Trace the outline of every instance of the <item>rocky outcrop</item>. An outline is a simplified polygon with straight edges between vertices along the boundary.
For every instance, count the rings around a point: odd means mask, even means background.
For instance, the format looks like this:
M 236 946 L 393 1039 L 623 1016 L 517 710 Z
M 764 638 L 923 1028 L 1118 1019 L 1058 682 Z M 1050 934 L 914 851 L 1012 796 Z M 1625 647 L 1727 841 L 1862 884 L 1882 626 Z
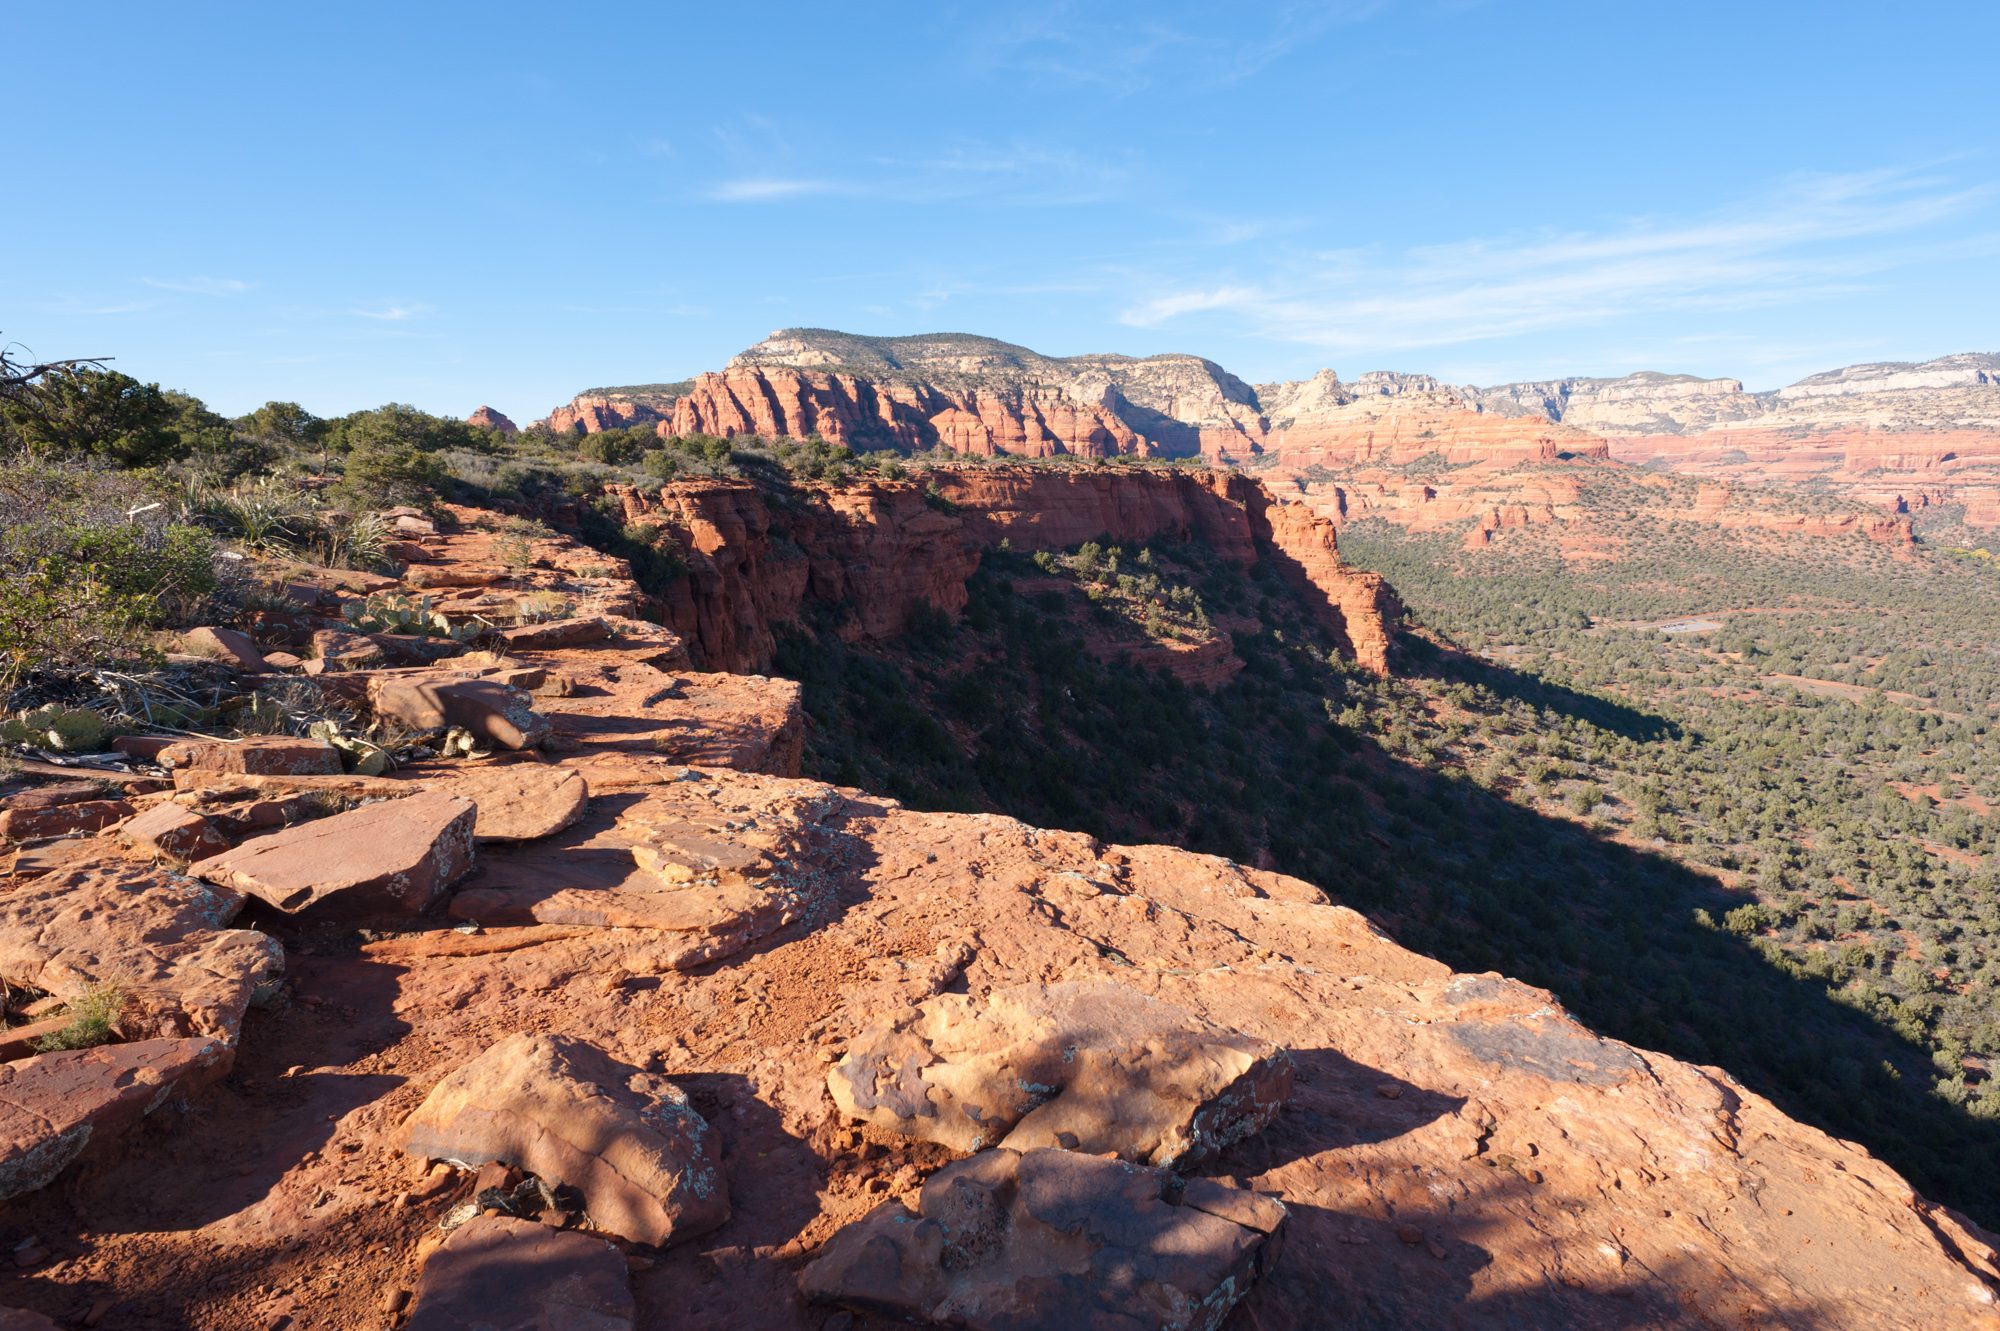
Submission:
M 1240 474 L 1181 468 L 1063 468 L 987 467 L 929 470 L 923 483 L 879 481 L 797 487 L 802 501 L 776 514 L 758 488 L 742 482 L 676 482 L 654 492 L 613 486 L 628 523 L 652 526 L 675 544 L 688 570 L 662 593 L 668 625 L 688 639 L 711 667 L 735 670 L 767 669 L 779 625 L 798 622 L 808 599 L 838 610 L 843 638 L 878 641 L 900 632 L 920 605 L 955 615 L 967 603 L 966 585 L 982 551 L 1006 542 L 1016 550 L 1062 549 L 1101 537 L 1134 544 L 1157 540 L 1198 540 L 1219 557 L 1243 567 L 1268 559 L 1306 595 L 1364 666 L 1384 671 L 1400 607 L 1380 577 L 1348 568 L 1339 559 L 1333 525 L 1304 508 L 1278 505 L 1261 485 Z
M 286 912 L 316 907 L 348 914 L 422 915 L 473 867 L 476 806 L 469 800 L 440 791 L 362 807 L 255 838 L 221 855 L 202 861 L 197 870 L 204 879 L 256 897 Z
M 587 395 L 580 395 L 567 404 L 552 411 L 542 424 L 556 434 L 589 434 L 611 429 L 660 426 L 671 419 L 673 399 L 644 399 L 619 395 Z
M 1207 1026 L 1188 1013 L 1116 984 L 1100 982 L 1026 986 L 996 991 L 982 999 L 946 993 L 888 1018 L 859 1035 L 827 1078 L 835 1105 L 852 1117 L 965 1152 L 996 1145 L 1020 1151 L 1053 1146 L 1163 1167 L 1183 1168 L 1257 1132 L 1277 1114 L 1291 1093 L 1293 1068 L 1284 1052 L 1262 1041 Z
M 664 1079 L 621 1066 L 589 1043 L 563 1036 L 517 1035 L 501 1041 L 436 1084 L 405 1125 L 405 1150 L 423 1159 L 449 1161 L 465 1169 L 496 1161 L 519 1167 L 552 1186 L 572 1188 L 581 1195 L 594 1227 L 641 1245 L 662 1246 L 711 1230 L 729 1218 L 729 1202 L 715 1135 L 679 1089 Z
M 533 688 L 554 729 L 538 755 L 420 756 L 388 777 L 179 768 L 172 792 L 126 788 L 140 812 L 172 800 L 234 837 L 357 799 L 371 823 L 327 843 L 311 877 L 397 842 L 426 804 L 521 800 L 533 839 L 489 841 L 452 902 L 452 922 L 348 922 L 264 913 L 275 936 L 228 928 L 241 898 L 138 860 L 118 831 L 41 847 L 0 886 L 0 976 L 15 1045 L 44 1033 L 52 1002 L 122 987 L 114 1043 L 84 1051 L 0 1050 L 0 1183 L 18 1231 L 54 1237 L 9 1298 L 70 1322 L 143 1327 L 394 1324 L 417 1286 L 410 1326 L 820 1328 L 852 1317 L 808 1301 L 966 1326 L 1214 1325 L 1228 1313 L 1256 1327 L 1793 1325 L 1874 1331 L 1991 1326 L 2000 1276 L 1993 1235 L 1921 1196 L 1867 1151 L 1799 1123 L 1728 1075 L 1602 1037 L 1569 1017 L 1551 993 L 1415 955 L 1306 882 L 1170 847 L 1120 845 L 989 815 L 930 813 L 816 781 L 676 761 L 686 750 L 779 762 L 796 686 L 667 666 L 679 638 L 631 620 L 605 639 L 457 662 Z M 1302 580 L 1341 573 L 1325 523 L 1225 476 L 1159 477 L 1133 489 L 1082 470 L 945 512 L 937 549 L 980 550 L 979 523 L 1020 537 L 1104 518 L 1124 535 L 1202 531 L 1226 559 L 1293 561 Z M 538 566 L 466 594 L 640 597 L 561 540 L 538 540 Z M 929 1106 L 958 1133 L 991 1099 L 1039 1149 L 954 1152 L 904 1128 Z M 490 520 L 460 509 L 463 525 L 413 537 L 438 566 L 483 562 Z M 820 574 L 786 542 L 813 504 L 765 514 L 773 564 Z M 1673 505 L 1726 515 L 1745 498 L 1654 476 Z M 830 1099 L 829 1071 L 909 1112 L 881 1119 Z M 285 999 L 241 1020 L 277 978 L 278 936 L 296 950 Z M 690 1166 L 672 1181 L 647 1149 L 684 1128 Z M 730 1215 L 700 1241 L 653 1247 L 690 1230 L 726 1184 Z M 1188 1176 L 1088 1154 L 1086 1146 L 1190 1165 Z M 713 1184 L 668 1223 L 657 1202 Z M 639 1236 L 629 1256 L 592 1229 Z M 851 538 L 893 553 L 893 529 Z M 434 1152 L 480 1168 L 425 1168 Z M 368 688 L 367 673 L 312 684 Z
M 0 981 L 70 1002 L 111 991 L 118 995 L 117 1029 L 128 1037 L 199 1037 L 221 1042 L 224 1068 L 247 1009 L 260 992 L 277 982 L 285 970 L 283 953 L 271 938 L 254 930 L 229 928 L 244 903 L 239 894 L 163 870 L 121 862 L 116 857 L 32 878 L 13 878 L 0 887 Z
M 893 1201 L 834 1236 L 799 1278 L 806 1296 L 878 1314 L 974 1331 L 1054 1331 L 1101 1326 L 1166 1331 L 1213 1331 L 1278 1258 L 1287 1210 L 1273 1199 L 1205 1180 L 1182 1181 L 1169 1174 L 1065 1150 L 991 1150 L 944 1168 L 924 1185 L 914 1212 Z
M 141 1120 L 168 1103 L 181 1102 L 228 1071 L 230 1048 L 221 1041 L 207 1038 L 155 1038 L 104 1047 L 46 1053 L 24 1061 L 0 1063 L 0 1202 L 43 1187 L 96 1147 L 98 1156 Z

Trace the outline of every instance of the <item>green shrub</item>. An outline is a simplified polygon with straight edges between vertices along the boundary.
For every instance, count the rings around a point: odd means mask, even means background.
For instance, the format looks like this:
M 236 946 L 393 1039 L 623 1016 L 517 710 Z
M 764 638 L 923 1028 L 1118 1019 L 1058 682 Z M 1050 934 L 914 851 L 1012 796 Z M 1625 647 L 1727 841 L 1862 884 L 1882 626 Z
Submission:
M 111 984 L 92 985 L 61 1008 L 61 1014 L 67 1018 L 67 1024 L 59 1030 L 37 1041 L 35 1049 L 42 1053 L 88 1048 L 110 1042 L 117 1036 L 117 1022 L 125 1001 L 122 990 Z

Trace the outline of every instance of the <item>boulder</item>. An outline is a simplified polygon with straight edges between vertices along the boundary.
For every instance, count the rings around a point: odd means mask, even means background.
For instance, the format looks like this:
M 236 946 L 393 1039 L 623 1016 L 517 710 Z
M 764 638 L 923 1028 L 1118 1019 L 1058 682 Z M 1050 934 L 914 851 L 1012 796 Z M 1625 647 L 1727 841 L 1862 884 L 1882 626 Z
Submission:
M 572 618 L 519 626 L 502 630 L 497 635 L 505 650 L 544 650 L 573 647 L 605 640 L 612 635 L 612 626 L 605 618 L 592 616 Z
M 38 807 L 10 808 L 0 811 L 0 841 L 28 841 L 97 831 L 131 817 L 134 806 L 122 800 L 96 799 Z
M 160 749 L 157 759 L 166 768 L 262 775 L 284 775 L 339 774 L 342 770 L 338 750 L 324 741 L 290 736 L 254 736 L 234 741 L 212 740 L 182 741 Z
M 1183 1182 L 1171 1173 L 1070 1151 L 994 1149 L 951 1164 L 924 1182 L 916 1212 L 891 1201 L 836 1233 L 799 1276 L 807 1297 L 884 1315 L 977 1331 L 1065 1331 L 1086 1326 L 1136 1331 L 1212 1331 L 1278 1258 L 1287 1209 L 1271 1198 L 1200 1178 Z
M 42 1054 L 0 1065 L 0 1201 L 43 1187 L 88 1150 L 101 1149 L 170 1099 L 186 1095 L 222 1076 L 229 1066 L 228 1049 L 219 1041 L 203 1038 L 161 1039 Z
M 663 1078 L 619 1065 L 593 1045 L 565 1036 L 520 1034 L 506 1038 L 438 1083 L 406 1123 L 406 1150 L 416 1156 L 470 1167 L 498 1160 L 581 1192 L 594 1226 L 636 1244 L 663 1245 L 711 1230 L 728 1219 L 729 1205 L 716 1134 L 676 1087 Z
M 1014 986 L 985 996 L 943 994 L 891 1015 L 856 1036 L 827 1078 L 836 1105 L 851 1117 L 966 1152 L 997 1144 L 1017 1150 L 1052 1147 L 1111 1154 L 1148 1165 L 1177 1168 L 1198 1161 L 1260 1130 L 1275 1117 L 1293 1090 L 1293 1064 L 1286 1052 L 1264 1041 L 1210 1025 L 1190 1013 L 1111 981 Z
M 44 1314 L 30 1310 L 14 1308 L 0 1308 L 0 1331 L 61 1331 L 59 1325 Z
M 102 985 L 117 985 L 125 999 L 118 1025 L 126 1035 L 209 1036 L 233 1045 L 244 1012 L 259 991 L 275 983 L 283 971 L 283 951 L 264 933 L 227 927 L 243 905 L 242 896 L 193 879 L 148 867 L 112 861 L 54 869 L 42 876 L 0 883 L 0 980 L 71 1001 Z
M 528 693 L 485 678 L 383 678 L 369 690 L 375 715 L 420 731 L 460 725 L 479 740 L 510 750 L 530 749 L 549 734 L 549 721 L 534 710 Z
M 220 627 L 206 626 L 192 629 L 182 635 L 179 646 L 182 651 L 224 662 L 248 673 L 266 673 L 270 667 L 252 639 L 241 631 Z
M 588 804 L 588 786 L 582 774 L 570 768 L 520 761 L 509 765 L 467 769 L 443 781 L 438 787 L 473 801 L 479 809 L 476 835 L 479 842 L 514 842 L 541 839 L 570 826 L 581 816 Z
M 316 660 L 321 671 L 337 671 L 370 668 L 383 664 L 388 656 L 381 645 L 367 635 L 339 629 L 319 629 L 311 635 L 311 649 L 314 660 L 306 663 L 311 670 Z
M 631 1331 L 635 1313 L 626 1260 L 610 1242 L 581 1233 L 557 1231 L 534 1222 L 487 1214 L 460 1225 L 425 1262 L 419 1282 L 415 1307 L 405 1331 Z
M 325 902 L 327 911 L 419 915 L 435 904 L 448 888 L 472 870 L 476 807 L 470 800 L 442 792 L 427 792 L 404 799 L 385 801 L 301 824 L 244 842 L 230 852 L 201 862 L 197 870 L 202 877 L 256 897 L 284 911 L 297 912 Z
M 230 848 L 230 840 L 218 826 L 202 815 L 182 805 L 169 801 L 159 803 L 129 820 L 120 830 L 120 835 L 137 849 L 183 862 L 192 862 L 208 858 Z

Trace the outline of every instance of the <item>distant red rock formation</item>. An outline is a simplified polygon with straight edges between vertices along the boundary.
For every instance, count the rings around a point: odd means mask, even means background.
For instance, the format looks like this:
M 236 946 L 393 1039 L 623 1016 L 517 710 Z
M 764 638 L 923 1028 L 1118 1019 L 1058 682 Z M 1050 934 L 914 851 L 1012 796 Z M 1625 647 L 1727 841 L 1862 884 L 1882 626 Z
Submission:
M 519 427 L 504 414 L 488 406 L 482 405 L 466 418 L 467 422 L 477 428 L 494 431 L 510 437 L 519 433 Z

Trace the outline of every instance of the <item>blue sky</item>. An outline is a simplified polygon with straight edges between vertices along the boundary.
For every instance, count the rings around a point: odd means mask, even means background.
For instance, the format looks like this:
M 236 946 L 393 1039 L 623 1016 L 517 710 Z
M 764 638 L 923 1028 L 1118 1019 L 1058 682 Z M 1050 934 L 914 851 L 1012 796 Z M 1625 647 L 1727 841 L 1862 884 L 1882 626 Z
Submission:
M 1402 3 L 673 5 L 110 3 L 80 15 L 67 5 L 7 5 L 10 160 L 0 192 L 0 334 L 44 356 L 107 354 L 126 372 L 194 392 L 231 413 L 280 397 L 328 414 L 396 399 L 459 415 L 484 402 L 526 421 L 587 386 L 677 378 L 713 367 L 778 326 L 989 333 L 1051 353 L 1196 351 L 1253 380 L 1393 367 L 1474 382 L 1652 368 L 1736 375 L 1761 388 L 1852 361 L 2000 349 L 2000 7 L 1989 3 Z

